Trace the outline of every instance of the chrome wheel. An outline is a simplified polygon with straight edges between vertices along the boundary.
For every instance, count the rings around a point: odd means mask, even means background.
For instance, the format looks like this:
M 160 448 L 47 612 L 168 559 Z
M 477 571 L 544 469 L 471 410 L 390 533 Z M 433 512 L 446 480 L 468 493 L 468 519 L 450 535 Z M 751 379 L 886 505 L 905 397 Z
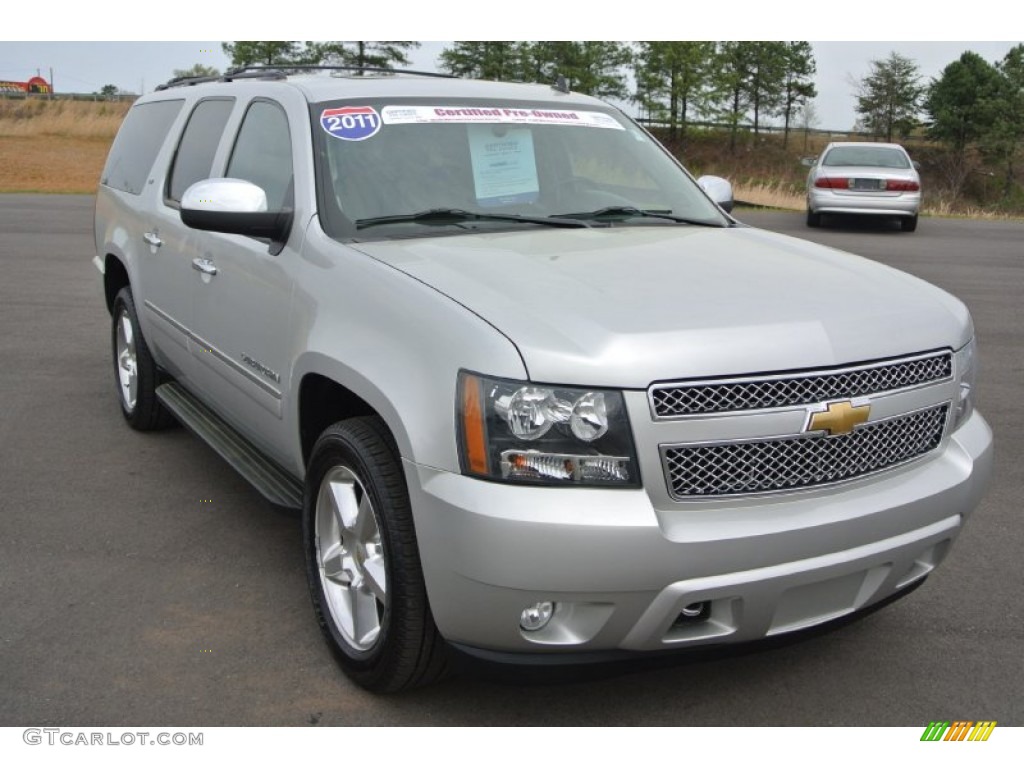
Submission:
M 387 601 L 386 561 L 377 519 L 369 496 L 360 478 L 347 466 L 335 466 L 323 476 L 316 503 L 315 520 L 317 565 L 321 584 L 334 623 L 346 643 L 358 651 L 369 651 L 377 643 Z
M 136 347 L 134 330 L 131 319 L 126 308 L 122 307 L 117 321 L 116 338 L 116 348 L 117 368 L 121 397 L 127 411 L 133 411 L 136 405 L 138 388 L 138 373 Z

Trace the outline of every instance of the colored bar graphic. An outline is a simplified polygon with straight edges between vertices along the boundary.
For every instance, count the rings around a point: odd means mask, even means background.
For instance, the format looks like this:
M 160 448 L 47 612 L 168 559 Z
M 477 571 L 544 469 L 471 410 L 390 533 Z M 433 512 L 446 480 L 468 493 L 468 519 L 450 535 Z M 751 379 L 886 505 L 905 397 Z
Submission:
M 987 741 L 997 724 L 996 721 L 941 721 L 930 721 L 919 740 L 924 741 Z
M 968 737 L 968 740 L 977 741 L 987 741 L 992 732 L 997 724 L 996 721 L 979 721 Z

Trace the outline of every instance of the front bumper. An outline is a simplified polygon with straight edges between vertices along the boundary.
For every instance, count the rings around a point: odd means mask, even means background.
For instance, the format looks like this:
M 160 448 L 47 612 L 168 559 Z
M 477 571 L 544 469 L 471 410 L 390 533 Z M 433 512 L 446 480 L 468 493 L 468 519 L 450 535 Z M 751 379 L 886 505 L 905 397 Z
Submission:
M 406 467 L 429 600 L 437 626 L 447 640 L 464 646 L 502 652 L 555 653 L 621 650 L 652 651 L 722 643 L 740 643 L 807 628 L 861 610 L 917 583 L 941 562 L 986 487 L 992 464 L 991 430 L 977 412 L 927 460 L 872 477 L 826 489 L 739 500 L 733 506 L 681 504 L 654 506 L 646 490 L 518 487 L 478 480 L 406 462 Z M 557 603 L 553 619 L 542 631 L 526 632 L 519 628 L 521 610 L 541 600 Z M 700 621 L 679 621 L 683 607 L 698 602 L 710 602 L 710 616 Z

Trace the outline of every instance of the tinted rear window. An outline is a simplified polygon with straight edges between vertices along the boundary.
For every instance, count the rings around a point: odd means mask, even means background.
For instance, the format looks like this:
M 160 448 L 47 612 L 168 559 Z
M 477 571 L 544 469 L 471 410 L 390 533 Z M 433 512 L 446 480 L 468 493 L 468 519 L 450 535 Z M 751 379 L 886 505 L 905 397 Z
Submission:
M 182 108 L 183 100 L 172 100 L 146 103 L 134 106 L 127 115 L 114 141 L 101 176 L 101 184 L 136 195 L 141 193 L 151 170 L 155 159 L 174 121 Z
M 190 116 L 177 150 L 168 185 L 168 197 L 174 201 L 180 201 L 185 190 L 195 182 L 209 178 L 213 161 L 223 130 L 234 105 L 234 99 L 209 99 L 198 103 Z
M 835 147 L 824 158 L 823 165 L 832 167 L 841 166 L 853 166 L 900 169 L 910 168 L 910 162 L 906 155 L 900 149 L 881 147 Z

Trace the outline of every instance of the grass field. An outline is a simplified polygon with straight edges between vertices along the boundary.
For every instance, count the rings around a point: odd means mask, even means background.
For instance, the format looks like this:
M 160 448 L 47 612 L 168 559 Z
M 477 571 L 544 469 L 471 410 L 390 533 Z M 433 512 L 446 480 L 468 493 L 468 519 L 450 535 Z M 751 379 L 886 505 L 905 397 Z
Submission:
M 110 145 L 129 105 L 124 103 L 53 101 L 41 99 L 0 100 L 0 192 L 94 193 Z

